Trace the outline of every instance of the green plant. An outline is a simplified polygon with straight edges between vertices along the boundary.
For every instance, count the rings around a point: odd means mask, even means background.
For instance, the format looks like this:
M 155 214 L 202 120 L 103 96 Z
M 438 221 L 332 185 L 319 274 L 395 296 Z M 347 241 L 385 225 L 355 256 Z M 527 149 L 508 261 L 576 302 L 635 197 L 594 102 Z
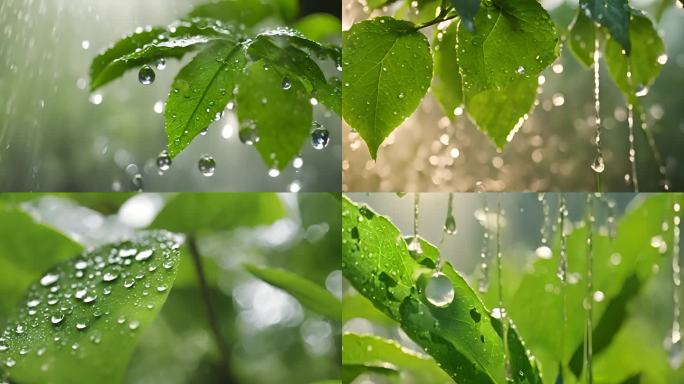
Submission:
M 333 197 L 325 195 L 302 195 L 299 199 L 299 214 L 292 215 L 277 195 L 265 194 L 183 194 L 163 196 L 165 203 L 152 222 L 121 240 L 86 246 L 66 236 L 85 239 L 91 234 L 78 234 L 66 228 L 56 229 L 33 218 L 35 195 L 6 195 L 0 198 L 0 327 L 0 382 L 23 383 L 63 383 L 86 382 L 112 383 L 162 380 L 166 382 L 276 382 L 286 368 L 267 362 L 275 377 L 260 372 L 236 346 L 240 343 L 262 342 L 277 351 L 284 342 L 297 355 L 279 357 L 295 367 L 300 364 L 317 364 L 319 368 L 288 373 L 306 382 L 335 376 L 339 359 L 334 347 L 321 354 L 306 353 L 305 340 L 292 342 L 293 324 L 246 331 L 239 325 L 243 310 L 221 291 L 248 283 L 250 275 L 287 293 L 307 311 L 303 327 L 330 324 L 332 344 L 341 310 L 341 300 L 320 286 L 330 272 L 339 268 L 334 252 L 338 248 L 339 206 Z M 257 245 L 255 232 L 280 220 L 291 220 L 298 215 L 300 228 L 287 243 L 276 246 Z M 109 215 L 113 212 L 123 216 L 128 196 L 117 194 L 74 195 L 76 199 Z M 249 254 L 249 263 L 242 265 L 233 252 Z M 306 230 L 318 230 L 316 238 L 305 238 Z M 215 255 L 217 251 L 230 253 L 222 260 Z M 43 197 L 67 199 L 70 194 Z M 88 210 L 81 205 L 71 203 L 76 210 Z M 184 351 L 181 360 L 175 353 L 180 349 Z M 92 213 L 85 216 L 111 219 Z M 130 200 L 147 199 L 143 194 Z M 232 264 L 231 268 L 221 267 L 221 263 Z M 106 228 L 99 236 L 108 236 Z
M 341 98 L 339 79 L 334 75 L 327 78 L 321 66 L 340 68 L 340 47 L 325 42 L 339 35 L 340 21 L 332 15 L 314 14 L 295 20 L 298 14 L 298 0 L 223 0 L 197 6 L 184 18 L 165 27 L 145 27 L 122 39 L 94 59 L 91 66 L 91 91 L 96 90 L 133 69 L 139 69 L 139 81 L 146 85 L 155 80 L 154 63 L 163 66 L 167 58 L 180 58 L 194 51 L 200 51 L 179 73 L 173 83 L 165 107 L 166 129 L 168 148 L 160 157 L 162 162 L 168 163 L 183 150 L 214 121 L 221 117 L 226 109 L 236 111 L 240 125 L 239 136 L 243 142 L 255 147 L 269 167 L 280 170 L 286 167 L 297 155 L 307 137 L 319 134 L 313 121 L 313 106 L 320 103 L 336 113 L 340 110 Z
M 344 71 L 343 80 L 343 119 L 359 133 L 368 146 L 371 157 L 375 160 L 379 148 L 392 131 L 410 116 L 430 89 L 445 115 L 452 119 L 466 112 L 479 129 L 488 136 L 499 149 L 503 149 L 527 118 L 536 103 L 539 75 L 559 58 L 561 43 L 564 39 L 571 51 L 582 65 L 596 67 L 601 49 L 610 74 L 638 116 L 642 109 L 638 96 L 645 94 L 667 60 L 663 43 L 650 19 L 641 12 L 630 7 L 627 0 L 581 0 L 575 19 L 568 31 L 559 30 L 549 14 L 537 0 L 454 0 L 382 1 L 368 2 L 369 10 L 396 9 L 395 17 L 383 16 L 357 22 L 343 34 Z M 603 161 L 599 145 L 595 171 L 601 174 Z M 644 128 L 652 150 L 657 152 L 650 133 Z M 675 3 L 666 0 L 660 12 Z M 430 42 L 425 32 L 434 26 Z M 597 109 L 597 130 L 602 125 Z M 663 165 L 657 153 L 656 160 Z
M 624 383 L 633 382 L 662 383 L 679 382 L 684 372 L 680 366 L 669 367 L 660 332 L 673 323 L 670 314 L 665 319 L 648 304 L 653 295 L 671 300 L 660 280 L 672 284 L 671 274 L 657 271 L 667 268 L 678 249 L 674 240 L 674 222 L 678 225 L 682 194 L 642 197 L 616 224 L 615 232 L 599 230 L 599 224 L 594 224 L 598 200 L 590 199 L 585 222 L 572 226 L 565 222 L 567 232 L 556 237 L 548 254 L 534 259 L 527 266 L 514 266 L 499 259 L 488 292 L 469 288 L 475 279 L 457 272 L 448 262 L 440 262 L 439 249 L 421 238 L 421 253 L 412 248 L 412 237 L 404 237 L 389 219 L 347 198 L 343 202 L 343 274 L 352 287 L 343 298 L 343 321 L 361 318 L 371 322 L 376 333 L 385 337 L 347 333 L 343 334 L 343 382 L 351 382 L 361 374 L 372 374 L 389 382 L 474 383 Z M 425 353 L 411 351 L 386 338 L 390 335 L 399 340 L 397 327 L 410 337 Z M 497 249 L 506 261 L 520 250 L 500 249 L 496 232 Z M 591 331 L 591 354 L 587 358 L 585 346 L 587 326 Z M 670 359 L 678 359 L 676 345 L 671 351 Z M 634 351 L 640 349 L 646 353 L 635 356 Z M 591 311 L 587 310 L 587 300 L 592 301 Z M 591 271 L 591 288 L 587 271 Z M 587 324 L 587 315 L 594 321 Z M 593 381 L 587 378 L 593 372 Z

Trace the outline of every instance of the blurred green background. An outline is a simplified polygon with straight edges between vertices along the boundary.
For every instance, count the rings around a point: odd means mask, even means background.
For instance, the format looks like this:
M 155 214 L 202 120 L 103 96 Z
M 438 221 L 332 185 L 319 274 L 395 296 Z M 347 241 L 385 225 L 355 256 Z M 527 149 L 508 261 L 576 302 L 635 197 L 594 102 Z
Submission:
M 267 168 L 254 148 L 242 144 L 237 137 L 234 114 L 229 113 L 211 126 L 206 136 L 200 136 L 175 160 L 171 169 L 163 176 L 158 176 L 155 160 L 166 144 L 163 116 L 155 112 L 155 104 L 166 99 L 172 80 L 178 71 L 193 55 L 189 55 L 183 61 L 169 60 L 166 70 L 157 71 L 157 79 L 152 86 L 141 86 L 135 73 L 128 73 L 121 79 L 98 91 L 94 100 L 86 89 L 90 61 L 103 49 L 138 27 L 149 25 L 165 25 L 183 16 L 202 0 L 109 1 L 105 0 L 8 0 L 0 2 L 0 143 L 0 191 L 119 191 L 136 190 L 130 181 L 137 172 L 144 176 L 145 191 L 288 191 L 299 186 L 306 191 L 339 191 L 341 153 L 340 118 L 321 107 L 316 107 L 314 119 L 330 130 L 331 143 L 325 150 L 317 151 L 307 142 L 302 147 L 303 167 L 297 171 L 291 166 L 277 178 L 269 178 Z M 329 12 L 339 15 L 340 2 L 301 0 L 300 13 Z M 216 174 L 208 179 L 198 172 L 198 161 L 203 154 L 211 154 L 216 161 Z
M 501 246 L 503 265 L 503 292 L 504 306 L 530 352 L 541 362 L 544 383 L 555 383 L 558 361 L 553 350 L 562 333 L 571 341 L 583 334 L 584 311 L 581 304 L 586 282 L 585 271 L 586 233 L 584 229 L 586 193 L 565 193 L 568 212 L 565 228 L 568 238 L 568 324 L 566 329 L 560 320 L 559 280 L 556 276 L 559 236 L 558 225 L 559 193 L 545 193 L 549 213 L 546 217 L 537 193 L 454 193 L 453 208 L 458 231 L 455 235 L 444 235 L 448 193 L 420 193 L 418 234 L 440 248 L 442 261 L 451 263 L 477 293 L 480 274 L 480 253 L 485 250 L 489 265 L 489 291 L 478 294 L 489 309 L 498 307 L 498 286 L 495 261 L 496 247 L 495 241 L 497 204 L 501 203 Z M 684 377 L 682 348 L 666 349 L 674 318 L 672 260 L 674 249 L 672 237 L 674 202 L 682 201 L 683 194 L 652 194 L 610 193 L 595 201 L 594 211 L 597 232 L 594 236 L 594 290 L 602 292 L 600 298 L 594 295 L 594 377 L 596 383 L 679 383 Z M 373 308 L 367 300 L 360 301 L 354 289 L 345 281 L 343 317 L 343 331 L 375 335 L 395 340 L 410 350 L 424 353 L 394 322 Z M 348 193 L 350 199 L 388 217 L 405 236 L 413 236 L 414 194 L 410 193 L 402 198 L 393 193 Z M 422 383 L 419 369 L 399 366 L 400 376 L 364 374 L 353 383 Z M 546 241 L 554 254 L 540 255 L 536 249 L 542 245 L 542 228 L 546 218 Z M 569 360 L 578 345 L 569 340 L 564 354 Z M 566 371 L 565 383 L 574 383 L 574 376 Z M 611 228 L 617 232 L 614 240 L 610 239 Z M 487 230 L 490 241 L 483 240 Z
M 29 286 L 58 262 L 76 257 L 79 247 L 94 247 L 129 237 L 137 230 L 148 226 L 160 211 L 176 232 L 187 222 L 185 215 L 206 212 L 215 225 L 208 229 L 206 225 L 195 235 L 222 332 L 231 355 L 232 378 L 224 377 L 219 355 L 207 321 L 206 310 L 188 250 L 183 246 L 179 271 L 167 301 L 159 315 L 141 335 L 140 341 L 128 367 L 125 383 L 220 383 L 231 382 L 263 384 L 288 382 L 310 383 L 340 378 L 340 323 L 310 311 L 292 296 L 250 275 L 243 267 L 243 263 L 286 270 L 312 281 L 337 297 L 341 297 L 342 281 L 340 269 L 340 198 L 331 194 L 136 194 L 105 194 L 0 194 L 0 302 L 0 330 Z M 233 215 L 212 216 L 211 210 L 232 205 L 240 206 Z M 55 239 L 55 230 L 73 241 L 59 248 Z M 260 217 L 275 217 L 271 224 L 254 226 Z M 192 225 L 204 222 L 199 217 Z
M 594 135 L 593 71 L 580 65 L 564 42 L 560 59 L 543 73 L 545 82 L 536 107 L 528 120 L 500 154 L 487 137 L 474 126 L 465 114 L 454 122 L 448 121 L 430 92 L 415 113 L 393 133 L 380 150 L 377 162 L 372 161 L 363 140 L 347 126 L 343 127 L 343 190 L 351 192 L 364 191 L 475 191 L 479 182 L 486 191 L 596 191 L 596 175 L 590 168 L 595 156 Z M 647 95 L 641 99 L 646 111 L 648 124 L 663 158 L 671 183 L 671 190 L 684 191 L 684 151 L 684 111 L 681 107 L 684 76 L 684 11 L 671 0 L 630 0 L 632 7 L 643 10 L 654 21 L 661 5 L 670 5 L 655 26 L 665 43 L 668 60 Z M 602 142 L 606 167 L 601 177 L 603 191 L 613 192 L 634 190 L 625 181 L 625 174 L 629 173 L 628 148 L 627 108 L 622 95 L 611 79 L 602 59 L 600 77 L 601 116 L 604 124 Z M 662 180 L 644 134 L 636 127 L 636 151 L 640 191 L 662 191 Z M 578 0 L 544 0 L 540 3 L 550 12 L 561 34 L 565 34 L 577 11 Z M 353 23 L 383 13 L 377 10 L 369 16 L 355 0 L 344 0 L 343 29 L 347 30 Z M 394 15 L 404 1 L 400 1 L 386 9 L 385 14 Z M 400 13 L 404 18 L 427 17 L 416 16 L 416 8 Z M 432 39 L 432 30 L 425 32 Z

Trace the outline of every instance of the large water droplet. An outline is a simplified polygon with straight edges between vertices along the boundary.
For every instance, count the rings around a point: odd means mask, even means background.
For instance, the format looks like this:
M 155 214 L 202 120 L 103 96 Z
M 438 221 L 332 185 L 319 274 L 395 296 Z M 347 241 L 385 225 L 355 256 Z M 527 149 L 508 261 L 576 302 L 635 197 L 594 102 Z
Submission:
M 141 84 L 145 85 L 149 85 L 153 83 L 156 77 L 156 75 L 153 69 L 148 65 L 144 65 L 140 70 L 139 73 L 138 78 Z
M 216 166 L 215 160 L 210 155 L 205 155 L 200 158 L 198 165 L 199 170 L 203 176 L 210 177 L 214 175 Z
M 242 143 L 252 146 L 259 142 L 260 138 L 257 129 L 254 124 L 244 124 L 241 128 L 239 132 L 239 138 Z
M 163 150 L 159 155 L 156 160 L 157 166 L 161 174 L 162 173 L 166 171 L 171 168 L 172 162 L 172 161 L 167 151 Z
M 413 257 L 417 257 L 422 256 L 423 252 L 423 250 L 419 240 L 417 237 L 414 237 L 408 245 L 408 249 L 410 253 L 411 253 Z
M 140 261 L 144 261 L 150 258 L 153 254 L 153 250 L 152 249 L 148 249 L 140 252 L 135 256 L 135 260 Z
M 455 217 L 451 214 L 449 214 L 445 220 L 444 229 L 445 232 L 450 235 L 453 235 L 457 233 L 457 225 L 455 219 Z
M 48 273 L 41 278 L 40 283 L 41 285 L 45 287 L 49 286 L 53 284 L 59 280 L 59 276 L 58 274 Z
M 311 140 L 313 148 L 317 150 L 321 150 L 328 146 L 330 139 L 329 131 L 318 123 L 314 121 L 313 128 L 311 132 Z
M 448 306 L 454 300 L 454 288 L 449 278 L 445 274 L 438 272 L 433 274 L 425 289 L 425 294 L 428 301 L 435 306 L 442 307 Z
M 591 166 L 592 170 L 597 173 L 602 173 L 605 169 L 605 165 L 603 157 L 600 154 L 595 157 L 594 161 Z
M 50 320 L 53 325 L 57 325 L 61 323 L 64 319 L 64 314 L 60 312 L 57 312 L 51 316 Z

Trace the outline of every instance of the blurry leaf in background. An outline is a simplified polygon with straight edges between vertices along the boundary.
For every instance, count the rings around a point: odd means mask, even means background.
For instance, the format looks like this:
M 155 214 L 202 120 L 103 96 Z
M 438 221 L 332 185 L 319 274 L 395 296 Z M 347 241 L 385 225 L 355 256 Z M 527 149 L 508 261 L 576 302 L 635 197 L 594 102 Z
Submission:
M 210 231 L 216 232 L 229 230 L 245 226 L 249 227 L 271 224 L 285 215 L 286 210 L 278 195 L 271 193 L 232 193 L 228 194 L 214 193 L 194 193 L 192 194 L 177 194 L 169 200 L 150 227 L 188 234 L 193 234 Z
M 375 336 L 346 333 L 342 336 L 344 346 L 343 350 L 342 361 L 344 372 L 349 368 L 354 372 L 353 366 L 365 368 L 363 369 L 383 368 L 396 375 L 406 371 L 415 378 L 416 382 L 436 384 L 454 383 L 452 379 L 442 370 L 432 358 L 409 350 L 401 346 L 396 342 Z M 350 383 L 355 377 L 345 377 L 344 383 Z M 356 373 L 363 373 L 362 369 L 355 369 Z
M 293 296 L 306 308 L 326 317 L 331 320 L 339 321 L 342 309 L 340 300 L 323 288 L 308 280 L 295 274 L 281 269 L 265 268 L 249 264 L 244 264 L 244 268 L 254 276 L 270 284 L 283 290 Z
M 304 16 L 294 24 L 294 28 L 303 33 L 308 38 L 315 41 L 323 41 L 330 38 L 337 38 L 342 30 L 342 27 L 340 19 L 332 15 L 325 13 L 318 13 Z
M 452 285 L 452 301 L 443 306 L 437 306 L 427 297 L 426 288 L 435 271 L 420 264 L 411 256 L 399 230 L 386 218 L 379 215 L 366 206 L 358 206 L 346 198 L 342 207 L 343 225 L 343 258 L 342 263 L 344 275 L 358 291 L 371 300 L 376 307 L 401 324 L 401 328 L 417 343 L 425 349 L 453 379 L 460 382 L 506 383 L 502 322 L 492 316 L 464 279 L 447 263 L 442 266 L 441 272 Z M 541 383 L 541 378 L 532 356 L 528 354 L 512 323 L 507 332 L 508 356 L 512 371 L 522 373 L 513 376 L 514 382 Z M 431 258 L 438 254 L 438 249 L 426 242 L 421 242 L 426 258 L 435 263 Z
M 27 288 L 41 273 L 58 262 L 71 258 L 83 249 L 81 245 L 68 238 L 63 234 L 52 228 L 36 222 L 31 216 L 17 207 L 6 203 L 6 199 L 13 200 L 14 195 L 4 195 L 0 206 L 0 326 L 4 321 L 11 310 L 15 308 L 17 303 L 24 295 Z M 22 194 L 20 198 L 36 195 Z
M 444 30 L 435 30 L 433 44 L 434 75 L 432 85 L 432 91 L 444 114 L 453 119 L 455 116 L 455 109 L 463 104 L 463 94 L 462 81 L 457 60 L 456 44 L 457 24 L 453 23 Z
M 370 321 L 375 324 L 387 327 L 393 327 L 397 325 L 395 321 L 376 308 L 367 298 L 360 294 L 347 294 L 343 297 L 342 310 L 342 322 L 345 323 L 355 318 L 362 318 Z
M 250 27 L 273 15 L 279 16 L 285 21 L 294 19 L 299 14 L 299 4 L 298 0 L 220 0 L 199 5 L 188 14 L 193 17 L 208 17 L 217 19 L 228 22 L 236 22 L 244 25 Z
M 141 233 L 134 239 L 88 251 L 51 269 L 29 288 L 25 303 L 20 304 L 3 334 L 2 343 L 6 348 L 0 352 L 11 379 L 20 382 L 51 383 L 56 384 L 81 382 L 104 383 L 120 383 L 140 333 L 161 309 L 172 286 L 179 257 L 179 237 L 163 231 Z
M 587 68 L 593 66 L 593 58 L 595 47 L 595 40 L 597 31 L 601 34 L 601 30 L 595 27 L 594 23 L 589 18 L 583 10 L 578 10 L 575 18 L 570 28 L 568 38 L 568 44 L 571 52 L 579 62 Z

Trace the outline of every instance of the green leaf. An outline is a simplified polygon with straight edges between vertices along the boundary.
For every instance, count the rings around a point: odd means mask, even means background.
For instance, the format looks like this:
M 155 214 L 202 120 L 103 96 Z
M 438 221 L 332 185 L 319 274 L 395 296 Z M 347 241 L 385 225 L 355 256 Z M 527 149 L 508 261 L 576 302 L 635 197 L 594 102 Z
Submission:
M 49 271 L 28 289 L 26 300 L 19 305 L 15 314 L 10 320 L 0 343 L 7 347 L 0 355 L 5 364 L 10 360 L 9 378 L 15 382 L 56 384 L 81 382 L 98 383 L 120 383 L 141 332 L 156 315 L 164 303 L 174 280 L 178 254 L 178 237 L 167 232 L 151 232 L 142 234 L 131 240 L 85 252 L 74 259 L 58 265 Z
M 523 124 L 527 115 L 533 107 L 537 92 L 537 78 L 522 79 L 507 86 L 502 91 L 492 90 L 479 93 L 466 100 L 466 108 L 469 114 L 483 132 L 494 141 L 498 148 L 502 148 L 513 139 L 514 135 Z
M 648 87 L 653 83 L 659 74 L 663 64 L 659 63 L 659 58 L 665 54 L 665 47 L 663 42 L 649 18 L 635 11 L 629 25 L 629 34 L 631 39 L 632 51 L 630 55 L 625 55 L 619 42 L 614 39 L 607 40 L 605 51 L 606 55 L 605 59 L 610 75 L 629 102 L 636 103 L 637 93 L 648 91 Z M 631 72 L 631 79 L 627 77 L 627 71 Z
M 91 91 L 95 90 L 123 75 L 127 70 L 138 68 L 142 65 L 154 62 L 162 58 L 180 58 L 186 53 L 198 46 L 219 38 L 237 41 L 236 34 L 228 27 L 216 21 L 198 18 L 198 19 L 178 21 L 165 28 L 158 27 L 138 31 L 120 40 L 113 46 L 92 60 L 90 73 Z
M 387 136 L 415 110 L 426 93 L 432 79 L 432 60 L 427 39 L 412 23 L 387 17 L 381 17 L 356 23 L 343 36 L 343 47 L 344 67 L 343 116 L 352 128 L 356 129 L 368 145 L 372 157 L 376 159 L 378 149 Z
M 332 15 L 325 13 L 314 13 L 306 16 L 300 19 L 294 24 L 294 28 L 301 32 L 305 36 L 309 39 L 316 41 L 323 41 L 327 39 L 333 39 L 340 35 L 342 28 L 340 19 Z
M 236 45 L 229 42 L 215 42 L 204 49 L 186 66 L 179 73 L 173 83 L 165 108 L 166 126 L 168 141 L 168 153 L 173 158 L 189 145 L 191 141 L 205 129 L 223 112 L 230 99 L 234 97 L 233 93 L 238 75 L 246 65 L 247 60 L 245 52 L 241 44 Z
M 388 327 L 394 326 L 397 324 L 385 314 L 374 307 L 370 301 L 362 295 L 358 294 L 348 294 L 343 297 L 342 316 L 342 322 L 344 323 L 355 318 L 364 318 L 376 324 Z
M 631 48 L 629 33 L 630 15 L 630 8 L 627 0 L 580 0 L 580 9 L 587 13 L 585 14 L 595 22 L 607 29 L 610 34 L 625 50 L 629 56 Z
M 240 227 L 250 227 L 271 224 L 284 216 L 286 212 L 282 202 L 276 194 L 268 193 L 232 193 L 228 194 L 216 193 L 195 193 L 191 194 L 179 194 L 170 199 L 152 223 L 150 228 L 159 228 L 187 234 L 194 234 L 205 231 L 223 231 L 230 230 Z
M 246 68 L 239 81 L 240 90 L 237 95 L 237 113 L 242 129 L 253 129 L 259 138 L 255 145 L 262 158 L 268 166 L 283 169 L 298 155 L 311 130 L 313 119 L 309 93 L 305 89 L 300 80 L 296 78 L 290 79 L 290 86 L 288 90 L 282 86 L 287 73 L 281 73 L 275 68 L 271 69 L 262 61 L 255 61 Z
M 377 214 L 367 207 L 359 207 L 345 198 L 342 209 L 343 223 L 343 273 L 354 287 L 373 302 L 376 307 L 398 322 L 407 335 L 427 351 L 455 381 L 463 383 L 506 383 L 502 324 L 499 320 L 491 316 L 478 297 L 459 274 L 449 264 L 445 264 L 441 271 L 450 281 L 454 290 L 454 302 L 444 307 L 435 306 L 426 298 L 425 289 L 435 271 L 420 264 L 412 258 L 399 231 L 388 219 Z M 542 383 L 537 368 L 532 363 L 512 324 L 508 328 L 508 341 L 512 371 L 523 374 L 513 376 L 514 382 Z M 431 254 L 438 251 L 434 246 L 424 242 L 423 250 Z
M 0 320 L 0 325 L 7 316 L 14 308 L 36 276 L 55 263 L 67 259 L 82 250 L 82 246 L 52 228 L 37 222 L 27 213 L 16 207 L 0 202 L 0 258 Z
M 298 2 L 295 0 L 268 0 L 264 1 L 244 0 L 222 0 L 199 5 L 188 14 L 192 17 L 205 17 L 212 18 L 232 23 L 238 23 L 248 27 L 251 27 L 269 17 L 275 15 L 285 20 L 291 20 L 295 18 L 298 12 Z
M 592 20 L 588 17 L 584 11 L 580 10 L 579 9 L 569 31 L 568 42 L 570 50 L 578 61 L 586 67 L 591 67 L 593 64 L 593 57 L 595 46 L 595 38 L 597 30 Z
M 458 43 L 459 49 L 458 62 L 463 80 L 465 94 L 468 99 L 479 93 L 490 90 L 503 90 L 508 86 L 523 79 L 537 79 L 538 75 L 559 56 L 559 36 L 551 17 L 536 0 L 495 0 L 492 5 L 482 6 L 475 19 L 475 31 L 471 32 L 464 28 L 458 28 Z
M 453 23 L 443 31 L 436 30 L 433 42 L 434 75 L 431 88 L 434 96 L 445 114 L 451 118 L 455 117 L 455 109 L 463 104 L 463 92 L 462 81 L 457 60 L 456 43 L 457 25 Z
M 243 264 L 244 268 L 254 276 L 268 283 L 285 291 L 294 297 L 305 307 L 331 320 L 340 321 L 342 307 L 339 299 L 338 299 L 327 290 L 308 280 L 296 274 L 279 269 L 259 267 L 251 264 Z
M 374 336 L 345 333 L 342 337 L 343 348 L 342 353 L 342 359 L 343 371 L 349 366 L 359 366 L 367 368 L 383 368 L 395 371 L 409 372 L 415 377 L 417 382 L 437 384 L 442 383 L 454 383 L 448 375 L 442 371 L 432 358 L 406 349 L 394 341 Z
M 480 7 L 480 0 L 450 0 L 451 4 L 455 7 L 458 12 L 464 27 L 470 31 L 474 31 L 474 20 L 475 16 L 478 12 Z

